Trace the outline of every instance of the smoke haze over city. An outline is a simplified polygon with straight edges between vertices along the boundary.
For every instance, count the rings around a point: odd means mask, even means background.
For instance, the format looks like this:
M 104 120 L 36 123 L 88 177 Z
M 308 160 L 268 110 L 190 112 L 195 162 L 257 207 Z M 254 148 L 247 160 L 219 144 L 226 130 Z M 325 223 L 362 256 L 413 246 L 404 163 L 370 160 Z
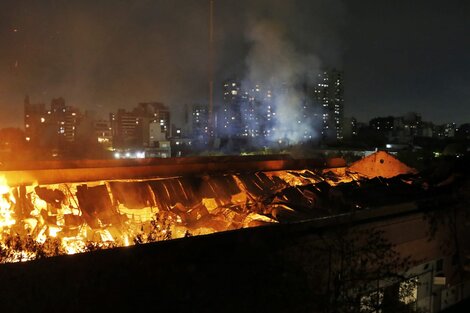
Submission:
M 1 312 L 109 311 L 144 312 L 157 308 L 165 312 L 324 312 L 351 313 L 363 312 L 450 313 L 470 305 L 470 40 L 470 0 L 362 0 L 0 0 L 0 242 Z
M 465 0 L 446 3 L 430 1 L 382 3 L 371 1 L 358 3 L 351 1 L 228 1 L 215 1 L 215 59 L 215 105 L 219 107 L 222 97 L 222 81 L 231 77 L 249 80 L 265 80 L 272 84 L 285 80 L 294 85 L 299 76 L 314 74 L 323 66 L 337 66 L 345 71 L 345 114 L 363 120 L 375 116 L 415 111 L 422 112 L 424 118 L 441 122 L 466 122 L 470 113 L 468 85 L 469 80 L 468 41 L 464 40 L 468 24 L 465 14 L 469 8 Z M 141 101 L 160 101 L 169 106 L 173 113 L 179 112 L 185 103 L 207 103 L 208 31 L 208 1 L 51 1 L 7 1 L 0 3 L 0 106 L 3 112 L 0 119 L 3 126 L 20 126 L 22 122 L 22 100 L 27 93 L 34 102 L 49 102 L 52 98 L 63 96 L 69 104 L 85 109 L 92 109 L 103 115 L 120 107 L 130 107 Z M 279 50 L 263 44 L 269 40 L 279 41 Z

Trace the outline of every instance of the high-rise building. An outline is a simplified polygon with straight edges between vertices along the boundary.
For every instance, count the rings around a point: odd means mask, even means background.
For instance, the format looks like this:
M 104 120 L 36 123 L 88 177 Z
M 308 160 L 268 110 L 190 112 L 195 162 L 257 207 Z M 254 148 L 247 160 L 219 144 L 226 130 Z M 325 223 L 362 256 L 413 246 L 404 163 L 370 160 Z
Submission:
M 53 129 L 57 129 L 59 136 L 60 142 L 66 142 L 70 143 L 75 142 L 76 136 L 76 129 L 79 122 L 80 113 L 79 110 L 73 107 L 65 105 L 65 101 L 62 97 L 51 100 L 51 110 L 47 112 L 50 118 L 46 118 L 47 124 L 52 126 Z
M 50 109 L 46 109 L 45 104 L 31 104 L 28 95 L 24 102 L 24 121 L 26 140 L 35 144 L 58 148 L 62 147 L 64 144 L 76 142 L 77 127 L 80 122 L 81 115 L 79 110 L 71 106 L 66 106 L 64 98 L 58 98 L 52 99 Z
M 30 103 L 30 99 L 29 96 L 26 96 L 24 102 L 24 117 L 25 139 L 27 141 L 36 144 L 40 144 L 40 137 L 45 127 L 44 123 L 47 116 L 46 108 L 44 103 L 40 103 L 36 104 Z
M 190 138 L 197 140 L 200 142 L 206 142 L 209 137 L 209 118 L 208 105 L 200 104 L 194 104 L 190 105 L 185 105 L 185 118 L 186 130 L 187 134 L 190 134 Z
M 251 138 L 262 137 L 269 137 L 272 133 L 276 113 L 273 107 L 273 95 L 271 90 L 262 86 L 261 84 L 255 84 L 251 86 L 243 86 L 240 82 L 233 80 L 229 80 L 224 83 L 223 88 L 223 106 L 218 118 L 219 134 L 224 137 L 236 137 L 240 138 L 247 137 Z
M 223 88 L 223 104 L 218 123 L 219 127 L 219 134 L 223 137 L 238 137 L 242 135 L 243 131 L 242 114 L 242 110 L 243 102 L 246 102 L 248 96 L 242 91 L 240 82 L 233 80 L 229 80 L 224 83 Z
M 277 87 L 275 94 L 271 88 L 260 83 L 242 85 L 239 81 L 233 80 L 226 81 L 223 86 L 223 106 L 219 109 L 218 120 L 219 135 L 223 137 L 260 139 L 266 141 L 277 142 L 286 138 L 295 142 L 316 139 L 321 132 L 323 138 L 329 141 L 343 140 L 343 75 L 341 71 L 331 70 L 321 73 L 313 87 L 306 79 L 299 83 L 293 85 L 289 82 Z
M 321 72 L 318 76 L 318 79 L 314 88 L 314 98 L 321 109 L 322 113 L 322 135 L 325 140 L 342 140 L 343 138 L 342 130 L 344 110 L 344 101 L 343 72 L 334 69 Z
M 278 119 L 276 135 L 277 139 L 286 143 L 292 142 L 293 143 L 297 142 L 308 141 L 318 137 L 318 133 L 321 133 L 321 127 L 319 127 L 322 123 L 319 119 L 319 110 L 314 99 L 309 94 L 313 93 L 307 80 L 303 79 L 295 84 L 287 83 L 282 86 L 279 94 L 275 95 L 276 98 Z
M 260 84 L 255 84 L 247 89 L 244 93 L 247 98 L 243 103 L 242 116 L 244 127 L 242 135 L 246 137 L 269 137 L 272 133 L 276 113 L 274 112 L 272 91 L 268 88 L 266 88 Z

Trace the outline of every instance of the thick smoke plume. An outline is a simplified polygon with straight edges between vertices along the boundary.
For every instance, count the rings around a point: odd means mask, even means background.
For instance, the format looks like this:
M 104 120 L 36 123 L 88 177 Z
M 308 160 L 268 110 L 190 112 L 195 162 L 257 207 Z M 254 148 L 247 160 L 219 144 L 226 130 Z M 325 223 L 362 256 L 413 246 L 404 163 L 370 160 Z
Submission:
M 297 143 L 317 137 L 314 125 L 311 95 L 308 95 L 308 87 L 313 81 L 320 68 L 320 60 L 316 55 L 300 53 L 287 37 L 285 29 L 280 25 L 265 20 L 250 23 L 246 35 L 251 45 L 246 61 L 247 73 L 242 85 L 251 86 L 258 84 L 265 90 L 270 89 L 273 96 L 269 104 L 275 114 L 273 121 L 273 133 L 270 140 L 280 141 L 285 140 L 290 143 Z

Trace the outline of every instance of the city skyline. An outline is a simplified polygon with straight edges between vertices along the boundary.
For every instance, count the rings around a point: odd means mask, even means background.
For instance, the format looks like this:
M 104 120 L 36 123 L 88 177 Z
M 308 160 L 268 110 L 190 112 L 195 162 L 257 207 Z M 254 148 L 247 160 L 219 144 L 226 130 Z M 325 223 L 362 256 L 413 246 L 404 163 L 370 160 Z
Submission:
M 172 117 L 172 124 L 179 127 L 189 123 L 187 120 L 187 108 L 195 106 L 198 107 L 208 107 L 208 103 L 194 102 L 185 103 L 183 109 L 174 114 L 168 105 L 157 100 L 149 101 L 139 101 L 135 103 L 130 103 L 126 106 L 117 108 L 110 111 L 99 114 L 92 109 L 86 110 L 86 108 L 75 104 L 64 98 L 59 95 L 53 96 L 46 101 L 37 101 L 37 99 L 33 99 L 27 94 L 23 99 L 22 107 L 25 102 L 31 100 L 37 105 L 47 106 L 48 104 L 52 104 L 59 99 L 63 101 L 67 101 L 68 106 L 72 107 L 79 110 L 85 114 L 88 114 L 96 120 L 111 120 L 110 115 L 116 114 L 113 112 L 132 110 L 137 105 L 144 103 L 158 103 L 167 107 Z M 358 119 L 354 114 L 350 116 L 342 116 L 343 120 L 353 118 L 358 123 L 368 124 L 371 121 L 378 118 L 387 118 L 404 116 L 408 114 L 416 114 L 422 117 L 423 121 L 429 122 L 435 125 L 456 124 L 457 126 L 470 123 L 470 120 L 465 120 L 461 123 L 457 123 L 453 121 L 438 122 L 433 120 L 429 120 L 424 117 L 423 112 L 409 111 L 404 110 L 402 115 L 401 112 L 389 112 L 379 116 L 371 116 L 369 119 L 363 120 Z M 0 128 L 12 127 L 25 129 L 25 113 L 23 107 L 21 112 L 19 112 L 20 125 L 9 125 Z M 310 87 L 312 90 L 312 94 L 308 94 L 313 101 L 318 101 L 316 92 L 320 92 L 322 85 L 313 83 Z M 215 114 L 221 119 L 223 119 L 224 104 L 216 106 Z M 238 82 L 237 89 L 244 91 L 258 85 L 242 87 Z M 271 98 L 275 96 L 269 88 L 264 88 L 263 91 L 268 93 Z M 314 121 L 320 128 L 325 122 L 320 119 Z M 319 110 L 322 105 L 321 101 L 313 103 Z M 227 85 L 227 82 L 234 82 L 238 80 L 226 80 L 223 85 Z M 223 127 L 223 121 L 219 120 L 219 128 Z M 208 120 L 208 115 L 203 116 Z M 248 93 L 245 96 L 248 101 Z M 227 88 L 223 86 L 219 89 Z M 277 113 L 270 108 L 275 114 Z M 176 124 L 173 120 L 177 120 Z M 333 120 L 336 121 L 338 117 Z M 313 120 L 309 118 L 311 122 Z
M 290 70 L 296 75 L 305 72 L 304 66 L 314 73 L 324 66 L 337 66 L 345 71 L 345 116 L 353 116 L 362 121 L 394 112 L 401 114 L 411 111 L 421 112 L 424 119 L 443 123 L 447 122 L 466 123 L 470 114 L 468 84 L 470 72 L 467 61 L 468 43 L 464 40 L 468 22 L 464 14 L 469 5 L 462 0 L 444 4 L 433 1 L 378 3 L 371 1 L 356 3 L 349 1 L 264 1 L 215 1 L 215 84 L 219 87 L 225 78 L 236 76 L 245 79 L 278 75 L 282 80 Z M 53 97 L 62 96 L 76 106 L 95 109 L 102 114 L 143 101 L 159 101 L 165 103 L 173 112 L 181 110 L 186 103 L 208 103 L 207 83 L 208 1 L 199 0 L 176 7 L 172 1 L 121 3 L 81 1 L 58 4 L 46 1 L 41 3 L 5 1 L 0 14 L 0 107 L 3 112 L 0 123 L 5 126 L 19 126 L 21 122 L 21 104 L 26 94 L 38 102 L 46 102 Z M 217 106 L 222 104 L 222 90 L 217 90 L 215 100 Z M 269 53 L 272 43 L 281 54 Z
M 313 92 L 309 100 L 304 98 L 297 115 L 286 119 L 278 119 L 289 93 L 298 94 L 296 90 L 285 90 L 280 94 L 274 94 L 268 87 L 258 84 L 248 87 L 230 79 L 224 83 L 225 106 L 216 111 L 217 118 L 220 122 L 214 134 L 217 138 L 241 140 L 260 146 L 284 144 L 301 144 L 306 141 L 316 145 L 321 142 L 328 144 L 358 142 L 371 131 L 386 137 L 389 141 L 398 143 L 411 142 L 413 137 L 421 137 L 443 139 L 468 134 L 469 123 L 460 124 L 452 123 L 440 124 L 425 120 L 419 112 L 409 112 L 403 115 L 391 115 L 374 117 L 365 123 L 342 115 L 342 72 L 333 69 L 320 75 L 316 84 L 302 87 Z M 115 112 L 110 112 L 105 120 L 89 111 L 82 112 L 79 108 L 67 104 L 63 97 L 53 98 L 50 103 L 50 108 L 44 103 L 36 103 L 27 96 L 24 100 L 24 140 L 36 146 L 59 146 L 93 140 L 108 149 L 115 149 L 133 147 L 158 147 L 163 141 L 166 145 L 169 141 L 196 140 L 199 146 L 207 146 L 209 137 L 208 128 L 208 104 L 197 104 L 187 105 L 184 110 L 184 122 L 176 125 L 170 117 L 171 113 L 167 106 L 159 102 L 140 102 L 133 107 L 120 108 Z M 266 121 L 260 121 L 267 116 Z M 291 122 L 296 125 L 290 127 Z

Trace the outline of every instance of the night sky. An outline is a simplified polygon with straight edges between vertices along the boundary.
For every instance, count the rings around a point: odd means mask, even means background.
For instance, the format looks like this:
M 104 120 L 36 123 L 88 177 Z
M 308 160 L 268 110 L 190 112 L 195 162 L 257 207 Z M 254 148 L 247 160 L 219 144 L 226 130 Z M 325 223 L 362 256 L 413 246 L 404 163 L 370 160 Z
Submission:
M 287 70 L 305 63 L 304 71 L 317 72 L 323 66 L 335 66 L 345 71 L 345 100 L 346 116 L 354 116 L 363 122 L 375 116 L 398 115 L 411 111 L 420 112 L 426 121 L 470 123 L 470 1 L 412 1 L 216 0 L 215 31 L 216 104 L 220 103 L 222 80 L 229 78 L 244 78 L 264 70 L 262 77 L 275 75 L 273 69 Z M 155 0 L 139 1 L 107 0 L 54 1 L 50 0 L 30 1 L 0 0 L 0 127 L 22 126 L 23 98 L 28 93 L 32 101 L 49 103 L 52 97 L 64 96 L 68 104 L 103 114 L 120 107 L 131 108 L 141 101 L 160 101 L 169 105 L 176 117 L 185 103 L 207 102 L 208 0 Z M 260 56 L 254 57 L 254 47 L 263 47 L 264 65 L 253 64 Z M 271 43 L 277 44 L 272 50 Z

